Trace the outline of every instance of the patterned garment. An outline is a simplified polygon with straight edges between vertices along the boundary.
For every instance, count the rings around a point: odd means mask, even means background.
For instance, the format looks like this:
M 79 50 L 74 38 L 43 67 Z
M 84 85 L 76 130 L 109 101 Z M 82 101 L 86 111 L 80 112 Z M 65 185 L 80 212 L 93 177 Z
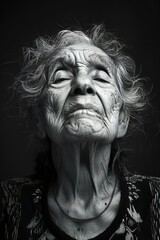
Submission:
M 52 240 L 57 239 L 62 240 L 73 239 L 60 230 L 56 225 L 50 221 L 49 215 L 46 211 L 44 198 L 46 190 L 43 181 L 32 178 L 27 177 L 23 178 L 19 178 L 5 181 L 1 183 L 0 190 L 1 205 L 0 208 L 0 227 L 1 231 L 0 240 Z M 116 217 L 110 226 L 101 234 L 93 239 L 97 240 L 101 239 L 112 240 L 120 239 L 131 240 L 151 240 L 149 239 L 160 240 L 160 178 L 152 177 L 148 177 L 137 175 L 131 175 L 120 180 L 122 194 L 121 195 L 120 207 Z

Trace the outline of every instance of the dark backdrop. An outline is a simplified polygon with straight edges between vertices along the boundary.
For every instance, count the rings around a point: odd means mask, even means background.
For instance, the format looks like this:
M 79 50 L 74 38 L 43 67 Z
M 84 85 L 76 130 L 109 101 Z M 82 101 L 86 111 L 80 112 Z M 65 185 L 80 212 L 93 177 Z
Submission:
M 103 1 L 88 2 L 88 5 L 82 2 L 74 1 L 74 3 L 67 1 L 62 2 L 48 1 L 33 1 L 31 2 L 27 1 L 11 2 L 7 1 L 1 2 L 1 53 L 0 72 L 1 76 L 0 93 L 0 127 L 1 131 L 0 138 L 0 177 L 1 179 L 31 174 L 35 165 L 33 161 L 37 153 L 42 146 L 36 143 L 27 132 L 25 122 L 20 118 L 17 103 L 13 97 L 9 87 L 13 82 L 15 77 L 20 69 L 21 61 L 22 47 L 32 45 L 34 39 L 40 35 L 49 35 L 62 28 L 79 25 L 86 28 L 93 23 L 105 23 L 107 28 L 117 33 L 119 37 L 123 38 L 128 45 L 128 52 L 135 60 L 137 64 L 137 70 L 141 72 L 141 76 L 146 77 L 149 83 L 153 84 L 151 100 L 152 107 L 147 111 L 145 122 L 143 126 L 144 131 L 137 132 L 127 140 L 126 145 L 129 149 L 129 165 L 135 172 L 148 175 L 160 176 L 160 161 L 159 157 L 160 141 L 160 85 L 159 81 L 160 69 L 160 45 L 159 36 L 160 30 L 158 1 L 149 0 L 141 1 L 122 1 L 107 0 Z

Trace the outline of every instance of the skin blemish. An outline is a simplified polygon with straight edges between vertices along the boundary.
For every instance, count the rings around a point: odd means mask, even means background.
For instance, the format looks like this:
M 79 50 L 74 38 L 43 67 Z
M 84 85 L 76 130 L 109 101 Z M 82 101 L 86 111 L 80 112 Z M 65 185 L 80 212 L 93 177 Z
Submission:
M 83 228 L 77 228 L 77 231 L 83 231 Z

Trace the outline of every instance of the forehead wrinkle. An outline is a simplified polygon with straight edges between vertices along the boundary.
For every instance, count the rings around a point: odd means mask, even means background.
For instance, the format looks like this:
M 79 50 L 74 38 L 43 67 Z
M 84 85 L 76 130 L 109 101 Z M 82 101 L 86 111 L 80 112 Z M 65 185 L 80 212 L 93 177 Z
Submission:
M 76 60 L 74 55 L 72 52 L 71 54 L 67 53 L 64 53 L 60 55 L 55 58 L 55 65 L 58 64 L 56 65 L 60 64 L 65 66 L 69 65 L 70 66 L 74 66 L 74 68 L 76 64 Z M 72 56 L 70 55 L 72 54 Z
M 89 52 L 91 51 L 86 48 L 87 49 L 78 49 L 74 48 L 76 49 L 71 49 L 69 50 L 73 51 L 73 56 L 74 54 L 74 50 L 76 50 L 79 54 L 81 61 L 78 61 L 75 55 L 76 62 L 76 66 L 78 66 L 77 63 L 84 65 L 86 64 L 86 68 L 87 67 L 104 68 L 104 69 L 108 74 L 111 78 L 111 74 L 114 75 L 114 72 L 115 66 L 112 60 L 107 54 L 103 53 L 101 54 L 96 52 L 95 50 L 94 54 L 92 50 L 91 49 L 92 53 Z M 83 58 L 85 61 L 83 61 L 82 62 Z
M 111 67 L 111 63 L 113 64 L 110 58 L 106 55 L 101 55 L 95 51 L 93 54 L 93 51 L 94 50 L 89 50 L 86 48 L 82 49 L 74 48 L 75 49 L 70 48 L 70 50 L 75 58 L 75 63 L 79 63 L 84 64 L 83 59 L 90 65 L 93 66 L 101 65 L 108 68 Z M 78 58 L 77 56 L 76 58 L 75 51 L 78 52 L 79 60 Z M 88 53 L 91 51 L 92 53 Z M 81 62 L 80 60 L 81 58 Z
M 49 65 L 52 65 L 48 68 L 51 68 L 52 72 L 54 72 L 60 67 L 65 67 L 69 68 L 68 67 L 73 69 L 74 68 L 81 67 L 78 65 L 82 64 L 80 65 L 85 65 L 85 61 L 89 63 L 89 61 L 87 61 L 87 58 L 84 53 L 83 55 L 84 50 L 78 50 L 78 57 L 77 55 L 74 51 L 73 49 L 69 49 L 69 51 L 62 52 L 62 53 L 55 57 L 51 64 Z
M 114 64 L 110 58 L 106 55 L 105 57 L 105 55 L 101 55 L 96 53 L 92 54 L 89 55 L 90 59 L 90 63 L 94 66 L 96 67 L 100 66 L 98 67 L 103 67 L 109 72 L 113 74 L 114 70 L 113 72 L 114 68 Z
M 83 49 L 74 48 L 76 49 L 69 48 L 71 49 L 67 49 L 67 51 L 62 52 L 55 57 L 53 61 L 51 61 L 49 69 L 49 71 L 51 75 L 55 72 L 57 68 L 61 67 L 74 68 L 81 67 L 77 65 L 86 65 L 86 67 L 90 67 L 91 66 L 96 67 L 94 68 L 103 67 L 108 73 L 110 77 L 110 73 L 114 74 L 114 69 L 115 67 L 113 62 L 112 59 L 110 59 L 108 55 L 103 54 L 103 55 L 100 54 L 95 52 L 89 53 L 91 51 L 85 48 Z M 78 57 L 77 58 L 76 52 L 78 53 Z

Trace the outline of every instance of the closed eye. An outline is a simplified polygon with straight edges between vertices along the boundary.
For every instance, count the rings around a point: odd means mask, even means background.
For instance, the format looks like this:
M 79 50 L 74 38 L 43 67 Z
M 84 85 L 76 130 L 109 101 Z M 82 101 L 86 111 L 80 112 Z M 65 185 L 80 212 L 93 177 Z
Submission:
M 54 83 L 56 84 L 57 82 L 57 84 L 62 82 L 67 81 L 71 79 L 72 79 L 73 75 L 70 71 L 62 69 L 61 69 L 57 71 L 56 72 L 54 76 Z
M 109 83 L 110 81 L 110 77 L 107 73 L 106 71 L 97 69 L 95 71 L 94 69 L 92 73 L 93 75 L 92 76 L 93 80 L 98 82 L 101 83 Z
M 54 80 L 54 83 L 60 83 L 67 80 L 70 80 L 70 78 L 58 78 Z
M 104 83 L 109 83 L 107 80 L 99 77 L 95 78 L 94 79 L 94 80 Z

